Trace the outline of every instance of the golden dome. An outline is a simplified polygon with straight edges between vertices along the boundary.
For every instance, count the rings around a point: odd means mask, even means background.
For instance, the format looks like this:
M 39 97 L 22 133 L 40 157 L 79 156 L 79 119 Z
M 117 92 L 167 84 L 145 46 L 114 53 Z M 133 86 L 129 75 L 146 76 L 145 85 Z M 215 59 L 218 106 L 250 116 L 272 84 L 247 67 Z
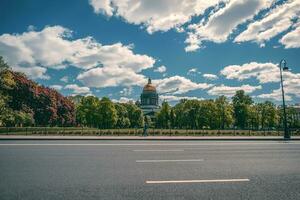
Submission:
M 151 79 L 149 77 L 148 82 L 145 86 L 144 85 L 143 91 L 152 92 L 156 92 L 156 87 L 151 83 Z

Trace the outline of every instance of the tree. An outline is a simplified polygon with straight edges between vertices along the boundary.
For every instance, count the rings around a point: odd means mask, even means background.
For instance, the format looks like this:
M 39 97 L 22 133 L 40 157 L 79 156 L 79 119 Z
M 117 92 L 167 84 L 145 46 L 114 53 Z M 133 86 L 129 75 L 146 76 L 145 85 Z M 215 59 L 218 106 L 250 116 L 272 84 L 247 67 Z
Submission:
M 223 94 L 222 96 L 218 97 L 215 101 L 216 106 L 217 118 L 215 119 L 217 123 L 217 127 L 221 128 L 222 129 L 227 128 L 231 126 L 233 122 L 233 109 L 231 105 L 227 99 Z
M 105 97 L 103 97 L 99 103 L 99 105 L 97 111 L 99 115 L 98 127 L 101 128 L 114 128 L 117 122 L 117 112 L 113 103 L 114 102 L 111 102 L 109 98 Z
M 89 97 L 84 97 L 80 100 L 82 101 L 77 105 L 76 112 L 76 119 L 77 123 L 87 126 L 92 127 L 97 127 L 99 123 L 100 119 L 100 118 L 98 110 L 100 102 L 98 98 L 93 96 L 87 96 Z
M 261 128 L 263 129 L 267 128 L 271 128 L 275 127 L 278 121 L 278 116 L 275 104 L 269 101 L 266 101 L 262 103 L 255 104 L 257 113 L 255 113 L 258 123 L 257 128 Z
M 128 117 L 128 113 L 126 108 L 123 104 L 119 103 L 116 103 L 115 106 L 115 108 L 117 112 L 117 120 L 116 127 L 119 128 L 129 128 L 130 126 L 130 121 Z
M 162 106 L 160 110 L 156 115 L 156 127 L 161 128 L 170 128 L 171 121 L 170 120 L 171 109 L 169 105 L 165 100 L 162 104 Z
M 143 127 L 144 123 L 144 119 L 142 111 L 139 107 L 132 103 L 125 103 L 127 104 L 122 104 L 125 106 L 128 113 L 128 117 L 130 121 L 130 128 L 132 128 Z
M 236 93 L 232 98 L 233 107 L 235 120 L 235 125 L 240 128 L 243 129 L 247 127 L 250 120 L 250 107 L 253 103 L 253 102 L 250 96 L 245 94 L 246 93 L 242 90 L 240 90 L 236 92 Z
M 5 61 L 4 60 L 2 56 L 0 56 L 0 72 L 4 71 L 9 69 L 9 67 Z

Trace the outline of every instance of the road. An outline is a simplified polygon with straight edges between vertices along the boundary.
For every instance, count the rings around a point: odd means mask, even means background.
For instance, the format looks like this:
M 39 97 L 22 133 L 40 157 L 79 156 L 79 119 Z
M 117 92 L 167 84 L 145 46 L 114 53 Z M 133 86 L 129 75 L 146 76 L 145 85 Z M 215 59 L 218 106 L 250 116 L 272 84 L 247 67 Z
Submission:
M 93 199 L 110 199 L 114 200 L 123 199 L 212 199 L 268 199 L 272 200 L 295 199 L 300 199 L 300 141 L 283 142 L 279 141 L 149 141 L 68 141 L 10 140 L 0 141 L 0 200 L 11 199 L 82 199 L 86 200 Z

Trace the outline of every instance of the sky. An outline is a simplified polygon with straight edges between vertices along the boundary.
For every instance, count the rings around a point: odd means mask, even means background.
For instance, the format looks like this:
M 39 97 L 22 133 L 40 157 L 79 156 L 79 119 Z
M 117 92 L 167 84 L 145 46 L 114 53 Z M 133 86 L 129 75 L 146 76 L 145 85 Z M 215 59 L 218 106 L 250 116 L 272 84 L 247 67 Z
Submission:
M 284 58 L 290 70 L 283 74 L 286 99 L 289 104 L 300 103 L 300 0 L 156 0 L 28 0 L 24 1 L 14 0 L 0 0 L 0 54 L 13 70 L 25 73 L 30 78 L 42 85 L 56 89 L 65 95 L 93 95 L 99 97 L 107 96 L 115 101 L 124 102 L 131 100 L 137 101 L 149 76 L 157 87 L 160 98 L 174 104 L 181 99 L 213 99 L 221 95 L 232 97 L 236 91 L 242 89 L 257 102 L 270 100 L 277 104 L 281 103 L 279 63 Z

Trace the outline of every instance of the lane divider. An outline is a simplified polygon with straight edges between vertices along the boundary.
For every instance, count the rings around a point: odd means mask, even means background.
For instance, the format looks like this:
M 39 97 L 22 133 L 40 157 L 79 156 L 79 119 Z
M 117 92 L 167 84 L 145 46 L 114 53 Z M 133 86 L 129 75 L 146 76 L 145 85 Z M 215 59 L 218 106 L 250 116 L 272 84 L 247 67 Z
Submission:
M 204 161 L 204 159 L 188 159 L 184 160 L 136 160 L 137 163 L 151 163 L 166 162 L 197 162 Z
M 146 181 L 147 184 L 166 184 L 183 183 L 217 183 L 234 182 L 248 182 L 251 180 L 247 179 L 217 179 L 213 180 L 171 180 L 165 181 L 161 180 L 155 181 Z

